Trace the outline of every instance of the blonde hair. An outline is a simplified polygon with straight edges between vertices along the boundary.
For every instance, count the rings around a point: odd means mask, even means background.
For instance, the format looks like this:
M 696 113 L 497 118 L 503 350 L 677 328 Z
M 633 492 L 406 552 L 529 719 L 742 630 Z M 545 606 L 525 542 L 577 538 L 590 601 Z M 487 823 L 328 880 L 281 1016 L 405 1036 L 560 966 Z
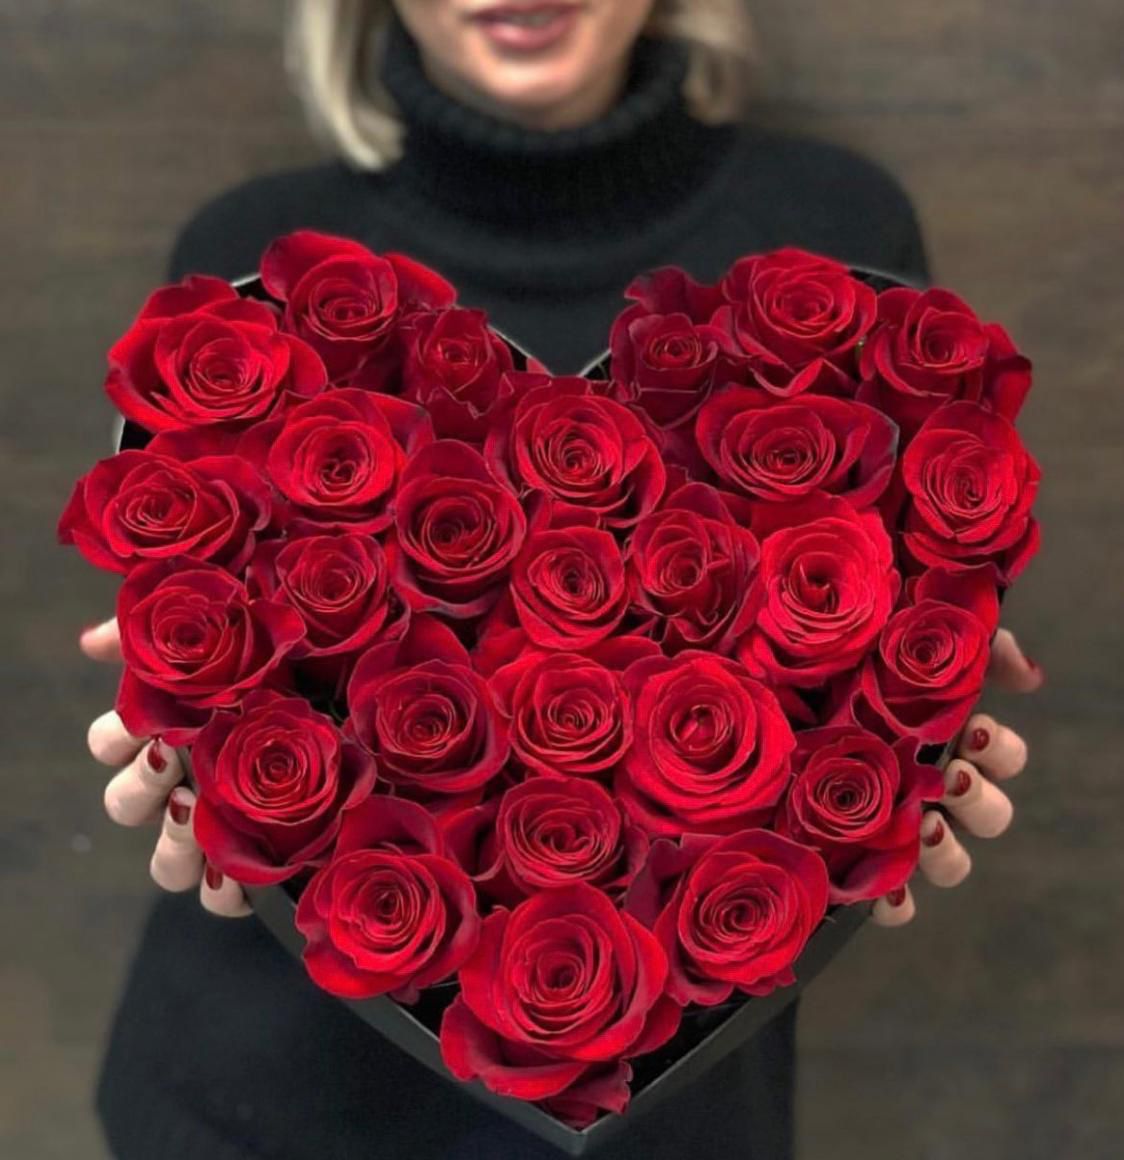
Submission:
M 354 166 L 375 171 L 393 163 L 401 153 L 403 129 L 392 100 L 384 88 L 371 80 L 370 53 L 381 53 L 392 9 L 391 0 L 291 0 L 286 42 L 286 63 L 316 134 Z M 744 106 L 747 78 L 753 59 L 752 35 L 745 0 L 657 0 L 647 33 L 682 40 L 689 48 L 689 66 L 683 92 L 693 115 L 708 124 L 736 120 Z

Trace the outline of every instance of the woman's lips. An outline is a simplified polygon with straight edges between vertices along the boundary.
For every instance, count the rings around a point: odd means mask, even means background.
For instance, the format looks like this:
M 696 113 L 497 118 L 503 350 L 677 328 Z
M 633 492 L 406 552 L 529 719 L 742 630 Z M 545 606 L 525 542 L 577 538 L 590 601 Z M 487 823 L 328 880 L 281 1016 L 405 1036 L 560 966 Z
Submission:
M 580 6 L 572 3 L 541 3 L 521 5 L 498 5 L 474 14 L 472 19 L 482 30 L 494 46 L 502 50 L 529 53 L 540 52 L 555 45 L 570 32 L 580 13 Z

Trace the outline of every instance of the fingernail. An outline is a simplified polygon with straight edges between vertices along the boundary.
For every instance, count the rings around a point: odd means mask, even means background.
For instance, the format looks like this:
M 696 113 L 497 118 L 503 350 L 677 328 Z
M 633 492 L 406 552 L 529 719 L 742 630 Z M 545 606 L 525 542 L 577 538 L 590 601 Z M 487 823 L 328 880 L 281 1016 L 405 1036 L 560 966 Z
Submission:
M 1038 679 L 1040 683 L 1045 681 L 1046 677 L 1046 673 L 1042 666 L 1035 661 L 1028 657 L 1024 657 L 1027 666 L 1033 675 Z
M 929 836 L 922 836 L 922 842 L 927 848 L 932 848 L 938 845 L 943 839 L 945 832 L 945 827 L 943 821 L 939 820 Z
M 899 906 L 904 902 L 906 895 L 906 888 L 903 886 L 889 892 L 885 897 L 888 905 L 895 908 Z
M 208 862 L 205 869 L 205 879 L 207 887 L 212 890 L 216 890 L 220 889 L 223 883 L 224 877 L 221 871 Z
M 175 790 L 170 797 L 168 807 L 171 818 L 175 824 L 182 825 L 188 821 L 191 809 L 190 803 L 182 796 L 180 790 Z
M 100 627 L 100 622 L 96 622 L 85 625 L 80 631 L 79 636 L 80 640 L 84 638 L 89 634 Z
M 154 737 L 151 742 L 147 751 L 146 759 L 151 770 L 156 773 L 163 773 L 167 766 L 167 758 L 163 750 L 162 743 L 158 737 Z
M 972 783 L 972 777 L 968 770 L 961 768 L 957 771 L 956 781 L 949 791 L 951 796 L 956 797 L 960 797 L 965 795 L 971 787 Z
M 990 744 L 990 734 L 988 730 L 981 727 L 974 729 L 971 735 L 969 744 L 972 751 L 978 752 L 984 750 Z

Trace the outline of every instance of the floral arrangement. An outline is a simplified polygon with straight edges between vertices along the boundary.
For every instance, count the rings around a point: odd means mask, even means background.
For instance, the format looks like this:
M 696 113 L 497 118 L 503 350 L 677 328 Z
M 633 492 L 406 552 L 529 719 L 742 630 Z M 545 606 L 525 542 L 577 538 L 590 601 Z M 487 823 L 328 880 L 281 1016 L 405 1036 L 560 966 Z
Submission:
M 832 907 L 872 900 L 904 884 L 917 864 L 922 807 L 944 793 L 932 751 L 957 735 L 981 689 L 1002 593 L 1035 553 L 1037 468 L 1012 425 L 1030 385 L 1030 367 L 1005 334 L 948 291 L 877 286 L 839 263 L 792 249 L 741 259 L 713 286 L 670 267 L 636 280 L 614 325 L 601 377 L 556 376 L 507 342 L 436 273 L 405 257 L 305 231 L 271 243 L 249 293 L 202 275 L 156 290 L 110 353 L 106 392 L 128 422 L 132 446 L 97 464 L 77 485 L 60 523 L 60 538 L 123 579 L 117 606 L 125 665 L 116 706 L 129 732 L 190 748 L 197 839 L 214 867 L 249 887 L 287 883 L 310 977 L 336 996 L 414 1003 L 428 987 L 449 989 L 439 1039 L 448 1070 L 581 1127 L 628 1104 L 631 1061 L 668 1043 L 686 1011 L 791 985 L 802 949 Z

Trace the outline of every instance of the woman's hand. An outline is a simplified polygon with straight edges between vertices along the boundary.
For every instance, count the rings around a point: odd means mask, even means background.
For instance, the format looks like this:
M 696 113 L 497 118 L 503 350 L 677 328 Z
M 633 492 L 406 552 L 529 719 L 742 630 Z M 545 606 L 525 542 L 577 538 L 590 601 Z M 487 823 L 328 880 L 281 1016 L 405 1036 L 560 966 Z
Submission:
M 116 823 L 128 827 L 160 822 L 161 830 L 150 864 L 151 878 L 163 889 L 179 893 L 198 886 L 203 907 L 216 915 L 239 918 L 251 912 L 241 885 L 208 866 L 193 836 L 192 815 L 196 795 L 183 783 L 184 771 L 179 754 L 156 738 L 147 740 L 129 735 L 117 713 L 111 710 L 91 723 L 88 738 L 89 749 L 99 763 L 120 769 L 105 787 L 106 814 Z M 121 661 L 120 640 L 115 619 L 82 632 L 79 645 L 88 657 L 103 662 Z
M 940 803 L 957 826 L 975 837 L 996 838 L 1008 828 L 1014 812 L 1011 800 L 995 783 L 1017 776 L 1027 764 L 1027 744 L 1018 734 L 983 713 L 970 717 L 955 746 L 955 755 L 945 770 L 945 795 Z M 923 818 L 921 829 L 920 872 L 934 885 L 948 887 L 959 885 L 971 871 L 971 858 L 940 810 L 929 810 Z M 1041 687 L 1043 672 L 1023 655 L 1013 635 L 1007 629 L 999 629 L 993 643 L 989 675 L 997 686 L 1008 691 L 1030 693 Z M 873 922 L 883 926 L 899 926 L 911 920 L 917 911 L 908 885 L 877 900 L 872 911 Z

